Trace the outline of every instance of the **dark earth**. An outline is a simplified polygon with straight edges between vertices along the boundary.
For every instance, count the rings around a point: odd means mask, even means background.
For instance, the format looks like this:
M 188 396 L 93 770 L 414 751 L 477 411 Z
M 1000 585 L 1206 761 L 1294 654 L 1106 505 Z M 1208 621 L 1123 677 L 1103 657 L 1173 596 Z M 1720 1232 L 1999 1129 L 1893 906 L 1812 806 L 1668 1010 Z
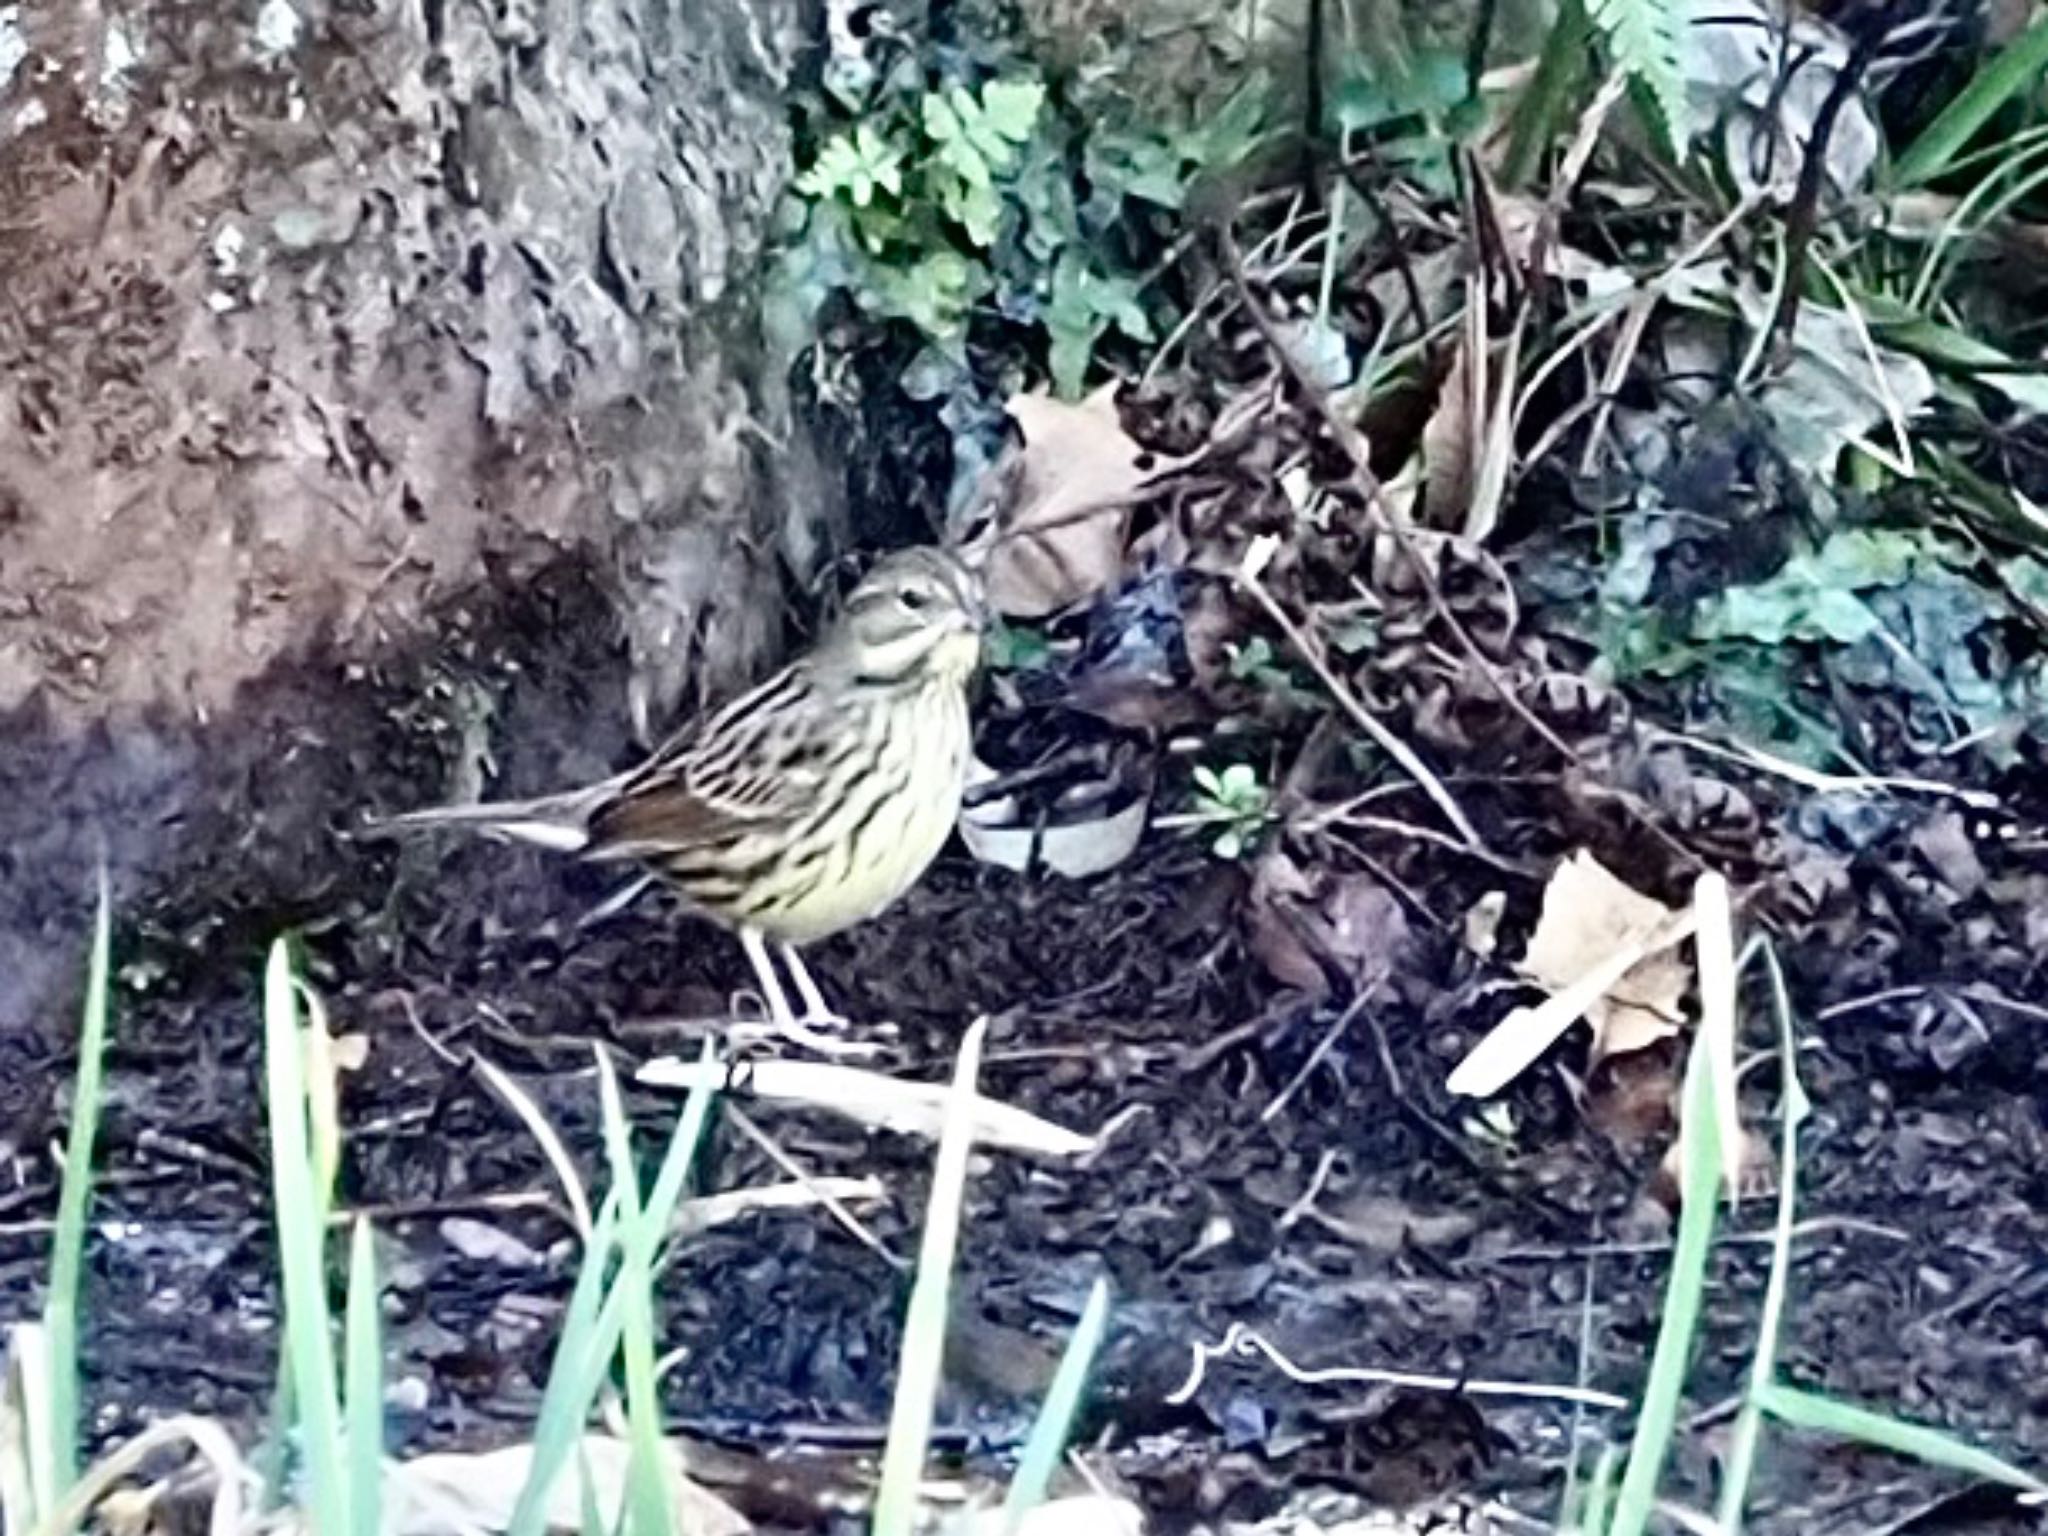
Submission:
M 1451 941 L 1461 912 L 1502 877 L 1438 847 L 1390 848 L 1415 944 L 1335 1038 L 1343 1002 L 1279 989 L 1247 947 L 1241 871 L 1159 832 L 1119 871 L 1085 883 L 981 869 L 955 847 L 900 909 L 816 951 L 813 969 L 852 1017 L 900 1024 L 891 1071 L 938 1079 L 972 1016 L 992 1015 L 984 1090 L 1078 1130 L 1116 1129 L 1084 1167 L 991 1153 L 972 1183 L 941 1442 L 983 1459 L 1015 1446 L 1092 1278 L 1107 1275 L 1116 1309 L 1089 1423 L 1145 1505 L 1167 1523 L 1266 1514 L 1289 1493 L 1321 1488 L 1394 1504 L 1488 1489 L 1539 1515 L 1557 1498 L 1572 1411 L 1556 1404 L 1349 1385 L 1298 1386 L 1262 1362 L 1217 1362 L 1188 1408 L 1163 1401 L 1189 1376 L 1192 1348 L 1244 1323 L 1296 1362 L 1635 1391 L 1653 1337 L 1671 1227 L 1655 1174 L 1668 1126 L 1628 1107 L 1668 1097 L 1669 1061 L 1627 1059 L 1589 1101 L 1574 1087 L 1581 1047 L 1516 1086 L 1511 1139 L 1483 1136 L 1441 1086 L 1449 1064 L 1519 993 Z M 372 1212 L 385 1249 L 396 1445 L 473 1447 L 517 1437 L 530 1418 L 576 1258 L 565 1214 L 532 1139 L 464 1064 L 473 1050 L 520 1077 L 584 1160 L 598 1149 L 591 1040 L 627 1061 L 688 1050 L 746 975 L 734 943 L 652 899 L 579 932 L 615 877 L 498 845 L 369 843 L 352 835 L 362 819 L 447 793 L 463 687 L 498 701 L 488 736 L 506 794 L 574 781 L 633 754 L 606 675 L 618 667 L 590 584 L 560 569 L 485 608 L 442 613 L 443 641 L 350 678 L 308 667 L 254 686 L 236 719 L 208 733 L 90 740 L 71 749 L 68 803 L 4 796 L 7 848 L 71 847 L 78 889 L 14 893 L 11 944 L 82 968 L 84 892 L 99 837 L 116 865 L 118 990 L 100 1199 L 84 1312 L 93 1431 L 109 1441 L 169 1412 L 213 1412 L 250 1431 L 267 1411 L 276 1342 L 256 983 L 270 937 L 292 926 L 338 1032 L 366 1038 L 367 1062 L 345 1079 L 345 1204 Z M 1889 892 L 1916 921 L 1910 953 L 1792 953 L 1809 1121 L 1784 1367 L 1791 1378 L 1949 1427 L 2026 1462 L 2044 1451 L 2039 1015 L 2017 1005 L 1966 1008 L 1985 1033 L 1958 1053 L 1933 1048 L 1946 1016 L 1929 1000 L 1970 990 L 1969 960 L 1942 961 L 1937 937 L 1973 920 L 1934 878 Z M 692 1240 L 662 1287 L 677 1425 L 734 1448 L 872 1447 L 885 1420 L 907 1275 L 817 1212 L 760 1212 Z M 1992 1529 L 1943 1476 L 1783 1435 L 1768 1447 L 1758 1529 Z M 0 1307 L 21 1318 L 37 1304 L 70 1050 L 67 1018 L 6 1036 L 11 1179 L 0 1199 Z M 1698 1486 L 1732 1414 L 1767 1260 L 1768 1203 L 1746 1203 L 1719 1253 L 1678 1478 Z M 862 1214 L 897 1257 L 914 1252 L 929 1146 L 734 1098 L 812 1173 L 877 1173 L 891 1195 Z M 699 1187 L 734 1189 L 782 1176 L 754 1142 L 717 1121 Z M 208 810 L 160 825 L 171 782 L 209 786 Z M 1869 859 L 1875 869 L 1941 815 L 1917 809 Z M 1772 1123 L 1775 1067 L 1747 1074 L 1754 1124 Z M 636 1091 L 633 1106 L 652 1146 L 677 1106 Z M 7 762 L 53 783 L 31 731 L 16 731 Z M 1991 840 L 1966 851 L 1997 879 L 2027 859 Z M 1537 888 L 1509 877 L 1509 935 L 1529 921 Z M 1463 786 L 1496 821 L 1524 790 Z

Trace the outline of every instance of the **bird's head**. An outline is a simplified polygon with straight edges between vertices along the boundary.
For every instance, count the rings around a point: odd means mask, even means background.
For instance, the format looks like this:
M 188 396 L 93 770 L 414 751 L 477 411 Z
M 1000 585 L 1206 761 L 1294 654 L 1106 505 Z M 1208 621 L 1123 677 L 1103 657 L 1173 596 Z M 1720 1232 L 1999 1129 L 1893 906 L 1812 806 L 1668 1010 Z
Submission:
M 988 609 L 980 577 L 952 554 L 930 545 L 896 551 L 882 558 L 851 591 L 825 647 L 862 680 L 886 684 L 937 679 L 965 682 L 978 664 Z

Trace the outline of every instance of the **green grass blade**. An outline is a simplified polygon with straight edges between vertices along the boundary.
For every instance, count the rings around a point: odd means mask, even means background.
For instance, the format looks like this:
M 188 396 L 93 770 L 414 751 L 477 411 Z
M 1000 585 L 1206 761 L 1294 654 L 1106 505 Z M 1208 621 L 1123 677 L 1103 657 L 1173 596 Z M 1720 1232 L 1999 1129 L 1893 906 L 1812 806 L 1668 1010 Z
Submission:
M 650 1267 L 659 1232 L 653 1242 L 639 1241 L 643 1221 L 637 1173 L 631 1148 L 631 1133 L 608 1052 L 596 1049 L 605 1137 L 612 1168 L 612 1187 L 620 1192 L 620 1209 L 629 1233 L 614 1286 L 621 1297 L 621 1339 L 627 1394 L 627 1421 L 630 1450 L 626 1493 L 627 1531 L 633 1536 L 666 1536 L 672 1526 L 666 1472 L 667 1454 L 659 1407 Z
M 93 1158 L 102 1096 L 103 1058 L 109 1009 L 111 937 L 111 898 L 105 866 L 99 870 L 96 910 L 80 1036 L 79 1057 L 43 1319 L 48 1352 L 50 1434 L 48 1495 L 60 1498 L 77 1477 L 80 1400 L 78 1381 L 77 1322 L 85 1237 L 93 1183 Z
M 627 1290 L 615 1280 L 607 1288 L 604 1271 L 611 1254 L 619 1252 L 621 1274 L 636 1267 L 649 1271 L 683 1191 L 716 1092 L 701 1085 L 690 1093 L 638 1221 L 626 1227 L 620 1220 L 620 1191 L 616 1182 L 603 1203 L 544 1392 L 528 1478 L 507 1529 L 507 1536 L 541 1536 L 549 1492 L 581 1441 L 584 1422 L 624 1331 Z M 701 1061 L 714 1061 L 713 1049 L 707 1042 Z
M 2048 18 L 2040 19 L 1987 63 L 1895 162 L 1893 181 L 1899 188 L 1915 186 L 1944 175 L 1957 156 L 2000 109 L 2015 96 L 2038 86 L 2048 68 Z
M 280 1353 L 267 1422 L 267 1433 L 251 1463 L 258 1485 L 255 1506 L 259 1512 L 268 1513 L 283 1507 L 288 1475 L 292 1426 L 296 1400 L 289 1350 Z
M 1613 1499 L 1616 1474 L 1620 1463 L 1618 1447 L 1610 1443 L 1600 1447 L 1585 1493 L 1582 1517 L 1575 1528 L 1586 1536 L 1606 1536 Z
M 976 1019 L 963 1037 L 937 1155 L 918 1264 L 909 1303 L 889 1429 L 883 1455 L 872 1525 L 873 1536 L 909 1536 L 916 1522 L 917 1501 L 940 1379 L 952 1265 L 956 1249 L 973 1129 L 976 1083 L 987 1019 Z
M 1717 1219 L 1724 1155 L 1714 1105 L 1714 1072 L 1711 1053 L 1699 1042 L 1690 1054 L 1681 1102 L 1681 1209 L 1662 1319 L 1635 1431 L 1608 1530 L 1616 1536 L 1642 1536 L 1650 1518 L 1662 1469 L 1672 1441 L 1701 1307 L 1710 1248 Z
M 358 1217 L 353 1226 L 344 1333 L 344 1366 L 347 1468 L 353 1536 L 380 1536 L 383 1445 L 383 1396 L 380 1291 L 371 1226 L 366 1219 Z
M 325 1288 L 323 1198 L 316 1184 L 300 1026 L 300 994 L 287 940 L 273 943 L 266 968 L 264 999 L 265 1052 L 273 1184 L 284 1307 L 284 1346 L 289 1355 L 301 1449 L 307 1464 L 312 1524 L 321 1532 L 351 1532 L 330 1317 Z
M 595 1475 L 590 1463 L 587 1439 L 579 1439 L 577 1447 L 577 1460 L 579 1483 L 579 1515 L 581 1536 L 613 1536 L 605 1521 L 602 1509 L 598 1502 Z
M 1088 1373 L 1107 1324 L 1109 1295 L 1105 1280 L 1096 1279 L 1029 1436 L 1004 1502 L 1004 1527 L 1006 1536 L 1013 1536 L 1027 1511 L 1042 1502 L 1069 1438 L 1072 1423 L 1079 1408 Z
M 1797 1428 L 1845 1437 L 1994 1483 L 2030 1492 L 2048 1492 L 2048 1484 L 1997 1456 L 1978 1449 L 1942 1431 L 1905 1422 L 1883 1414 L 1781 1384 L 1771 1384 L 1757 1395 L 1763 1410 L 1774 1419 Z
M 1772 980 L 1775 1017 L 1778 1025 L 1783 1103 L 1780 1137 L 1779 1192 L 1769 1277 L 1759 1323 L 1757 1348 L 1752 1362 L 1750 1390 L 1732 1429 L 1717 1509 L 1718 1522 L 1727 1536 L 1740 1536 L 1743 1510 L 1761 1439 L 1762 1413 L 1759 1398 L 1775 1377 L 1776 1355 L 1789 1285 L 1792 1230 L 1797 1204 L 1799 1128 L 1811 1109 L 1797 1071 L 1796 1023 L 1786 982 L 1774 949 L 1766 940 L 1761 951 Z
M 1518 97 L 1511 116 L 1509 141 L 1500 176 L 1502 186 L 1512 190 L 1522 189 L 1534 178 L 1546 150 L 1562 138 L 1585 80 L 1589 59 L 1590 28 L 1581 0 L 1561 0 L 1531 78 Z
M 619 1197 L 615 1188 L 601 1203 L 564 1319 L 533 1434 L 533 1454 L 527 1479 L 507 1528 L 507 1536 L 539 1536 L 544 1527 L 548 1493 L 556 1476 L 580 1447 L 585 1419 L 598 1385 L 594 1372 L 587 1391 L 580 1390 L 584 1361 L 597 1354 L 596 1343 L 607 1294 L 607 1273 L 618 1239 Z

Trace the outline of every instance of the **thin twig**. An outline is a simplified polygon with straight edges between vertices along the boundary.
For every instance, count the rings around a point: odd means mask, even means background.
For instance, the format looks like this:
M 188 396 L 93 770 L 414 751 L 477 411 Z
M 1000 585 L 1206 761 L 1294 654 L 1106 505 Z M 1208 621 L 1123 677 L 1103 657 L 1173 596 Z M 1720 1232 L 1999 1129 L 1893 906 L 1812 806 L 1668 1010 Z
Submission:
M 1251 293 L 1234 237 L 1227 226 L 1216 230 L 1226 266 L 1244 301 L 1243 307 L 1271 351 L 1350 461 L 1352 485 L 1380 525 L 1389 533 L 1429 597 L 1433 609 L 1498 698 L 1557 753 L 1583 772 L 1591 771 L 1579 754 L 1536 714 L 1509 684 L 1450 606 L 1437 579 L 1406 521 L 1395 513 L 1371 467 L 1369 450 L 1357 428 L 1336 409 L 1326 392 L 1302 365 L 1257 297 Z M 1621 798 L 1622 809 L 1692 871 L 1704 868 L 1704 862 L 1629 798 Z
M 1236 578 L 1310 667 L 1333 698 L 1362 730 L 1418 783 L 1445 816 L 1469 848 L 1491 857 L 1485 842 L 1438 776 L 1407 743 L 1371 714 L 1330 667 L 1319 645 L 1294 622 L 1254 572 L 1240 567 Z
M 1320 1065 L 1378 990 L 1381 978 L 1375 978 L 1371 984 L 1361 989 L 1327 1030 L 1299 1069 L 1265 1107 L 1258 1118 L 1261 1124 L 1269 1123 L 1282 1112 L 1287 1104 Z
M 1858 36 L 1838 72 L 1809 129 L 1800 171 L 1785 223 L 1787 235 L 1787 279 L 1779 293 L 1778 304 L 1766 328 L 1764 349 L 1781 367 L 1789 363 L 1802 286 L 1798 277 L 1819 227 L 1821 198 L 1828 171 L 1828 153 L 1840 114 L 1858 92 L 1862 78 L 1891 33 L 1899 0 L 1889 0 Z
M 813 1194 L 820 1204 L 854 1237 L 900 1273 L 907 1273 L 913 1266 L 902 1256 L 896 1253 L 864 1224 L 829 1190 L 818 1185 L 808 1172 L 737 1106 L 727 1103 L 723 1111 L 727 1119 L 762 1151 L 787 1175 Z
M 1190 1375 L 1181 1387 L 1166 1396 L 1166 1403 L 1177 1405 L 1189 1402 L 1201 1386 L 1211 1359 L 1261 1355 L 1277 1370 L 1301 1385 L 1357 1384 L 1391 1386 L 1459 1395 L 1508 1397 L 1583 1404 L 1592 1407 L 1620 1410 L 1629 1407 L 1628 1400 L 1614 1394 L 1575 1386 L 1474 1379 L 1363 1367 L 1300 1367 L 1257 1332 L 1233 1323 L 1219 1344 L 1195 1343 Z

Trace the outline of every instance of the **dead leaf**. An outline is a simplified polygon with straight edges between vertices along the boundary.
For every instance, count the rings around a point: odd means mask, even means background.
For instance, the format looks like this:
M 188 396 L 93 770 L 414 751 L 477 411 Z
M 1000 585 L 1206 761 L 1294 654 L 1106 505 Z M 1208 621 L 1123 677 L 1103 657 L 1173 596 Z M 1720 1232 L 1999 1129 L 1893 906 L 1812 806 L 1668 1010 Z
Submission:
M 1583 849 L 1558 867 L 1546 889 L 1541 915 L 1520 969 L 1552 994 L 1543 1004 L 1515 1009 L 1473 1047 L 1451 1072 L 1446 1087 L 1455 1094 L 1483 1097 L 1496 1093 L 1536 1060 L 1582 1016 L 1595 1026 L 1594 1058 L 1643 1047 L 1676 1031 L 1690 971 L 1671 951 L 1695 930 L 1696 918 L 1691 908 L 1675 911 L 1631 889 Z
M 1910 834 L 1909 841 L 1914 850 L 1958 900 L 1966 901 L 1980 892 L 1987 882 L 1987 873 L 1970 839 L 1964 817 L 1954 810 L 1942 810 L 1931 815 Z
M 1377 1254 L 1390 1256 L 1404 1251 L 1441 1249 L 1465 1241 L 1478 1229 L 1478 1220 L 1471 1212 L 1448 1210 L 1435 1211 L 1419 1208 L 1392 1196 L 1362 1194 L 1342 1201 L 1312 1206 L 1308 1215 L 1326 1229 Z
M 635 1073 L 636 1083 L 686 1092 L 702 1086 L 712 1091 L 745 1092 L 763 1104 L 780 1102 L 825 1109 L 865 1126 L 936 1140 L 942 1130 L 953 1092 L 949 1083 L 903 1081 L 860 1068 L 810 1061 L 764 1060 L 748 1064 L 743 1075 L 735 1076 L 732 1064 L 662 1056 L 648 1062 Z M 974 1138 L 977 1145 L 1057 1158 L 1081 1157 L 1095 1148 L 1097 1139 L 1073 1132 L 1008 1104 L 977 1095 L 974 1110 Z
M 1113 585 L 1122 569 L 1131 499 L 1153 480 L 1181 466 L 1184 461 L 1164 458 L 1141 447 L 1122 428 L 1112 382 L 1075 405 L 1039 392 L 1016 396 L 1006 408 L 1025 438 L 1015 501 L 989 557 L 986 573 L 990 602 L 1008 617 L 1041 618 L 1096 595 Z
M 1616 953 L 1640 944 L 1673 921 L 1679 912 L 1629 887 L 1584 849 L 1560 865 L 1546 887 L 1541 914 L 1520 967 L 1524 975 L 1554 994 L 1566 990 Z M 1668 946 L 1644 957 L 1599 996 L 1585 1013 L 1594 1030 L 1593 1058 L 1643 1049 L 1675 1033 L 1683 1018 L 1680 1004 L 1690 983 L 1691 968 Z
M 442 1238 L 463 1257 L 478 1262 L 497 1264 L 514 1268 L 535 1268 L 545 1260 L 542 1254 L 515 1236 L 491 1224 L 468 1217 L 450 1216 L 441 1221 L 440 1230 Z
M 1353 996 L 1386 980 L 1405 957 L 1409 942 L 1408 920 L 1397 899 L 1373 878 L 1363 873 L 1308 872 L 1276 848 L 1261 855 L 1254 872 L 1249 901 L 1250 947 L 1274 978 L 1319 999 L 1331 995 L 1340 976 Z
M 1421 435 L 1421 452 L 1425 481 L 1423 505 L 1430 524 L 1441 529 L 1457 529 L 1472 498 L 1480 424 L 1484 420 L 1483 391 L 1487 360 L 1482 333 L 1475 364 L 1469 325 L 1440 384 L 1436 405 Z
M 483 1536 L 506 1529 L 532 1463 L 532 1446 L 520 1444 L 481 1454 L 436 1453 L 390 1466 L 385 1478 L 383 1528 L 388 1536 Z M 616 1528 L 623 1510 L 631 1450 L 626 1441 L 599 1434 L 585 1435 L 580 1448 L 549 1491 L 545 1528 L 573 1532 L 584 1528 L 585 1474 L 589 1501 L 604 1529 Z M 736 1510 L 686 1476 L 681 1448 L 671 1445 L 669 1484 L 676 1536 L 742 1536 L 753 1528 Z
M 815 1176 L 809 1179 L 732 1190 L 679 1201 L 670 1225 L 671 1236 L 680 1240 L 731 1223 L 757 1211 L 811 1208 L 832 1201 L 847 1207 L 875 1204 L 885 1199 L 888 1193 L 878 1178 L 871 1175 L 856 1178 Z

